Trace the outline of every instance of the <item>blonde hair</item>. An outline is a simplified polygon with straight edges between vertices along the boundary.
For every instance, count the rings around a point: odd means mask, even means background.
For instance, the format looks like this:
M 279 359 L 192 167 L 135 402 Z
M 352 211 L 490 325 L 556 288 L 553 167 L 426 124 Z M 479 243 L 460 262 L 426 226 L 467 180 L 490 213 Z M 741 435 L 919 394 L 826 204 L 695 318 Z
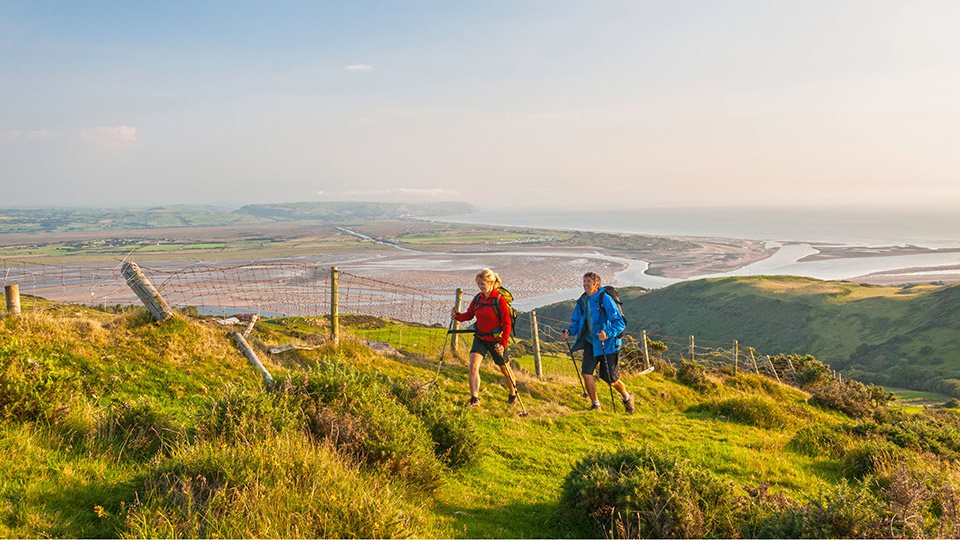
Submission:
M 502 286 L 501 280 L 499 276 L 489 268 L 485 268 L 476 274 L 476 278 L 477 282 L 483 281 L 484 282 L 493 282 L 494 288 L 498 288 Z

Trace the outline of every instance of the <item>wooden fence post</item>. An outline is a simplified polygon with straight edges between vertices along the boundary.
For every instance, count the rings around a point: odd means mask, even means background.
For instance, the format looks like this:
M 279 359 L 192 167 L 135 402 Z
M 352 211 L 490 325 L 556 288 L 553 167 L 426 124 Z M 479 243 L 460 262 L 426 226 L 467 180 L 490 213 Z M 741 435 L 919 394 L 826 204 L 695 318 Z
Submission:
M 779 376 L 773 363 L 770 355 L 767 355 L 766 357 L 771 368 L 776 378 L 777 382 L 782 384 L 782 383 Z
M 121 271 L 128 285 L 134 292 L 152 315 L 157 321 L 162 322 L 168 318 L 173 316 L 173 312 L 157 290 L 144 275 L 137 265 L 131 262 L 124 262 L 121 268 Z
M 645 366 L 644 365 L 645 370 L 650 368 L 649 354 L 649 350 L 647 340 L 647 335 L 645 330 L 642 331 L 643 348 L 643 352 L 644 356 Z
M 241 334 L 237 332 L 231 332 L 237 342 L 242 352 L 254 366 L 258 368 L 262 374 L 265 381 L 270 382 L 274 380 L 272 376 L 262 364 L 253 350 Z
M 21 314 L 21 309 L 19 291 L 19 286 L 15 284 L 5 286 L 6 309 L 8 315 L 16 316 Z
M 449 337 L 451 341 L 451 348 L 454 356 L 459 356 L 459 341 L 457 337 L 459 334 L 455 333 L 451 333 Z M 457 288 L 455 295 L 455 303 L 454 307 L 457 313 L 461 311 L 462 304 L 463 288 Z M 454 319 L 452 329 L 455 331 L 460 329 L 460 322 Z
M 689 341 L 689 354 L 691 362 L 695 360 L 695 343 L 694 336 L 690 334 Z
M 755 369 L 755 374 L 759 375 L 759 371 L 754 354 L 754 350 L 751 346 L 749 349 L 750 355 L 750 357 Z
M 793 380 L 795 385 L 797 384 L 797 374 L 793 364 L 789 356 L 786 357 L 793 376 Z
M 397 350 L 399 351 L 402 347 L 402 333 L 403 325 L 402 322 L 399 326 L 398 331 L 398 343 Z
M 252 331 L 255 325 L 259 318 L 259 315 L 253 314 L 245 329 L 242 334 L 244 338 L 248 337 Z
M 542 371 L 541 356 L 540 343 L 536 311 L 531 311 L 531 329 L 534 346 L 534 361 L 535 373 L 538 378 L 542 378 L 543 374 Z
M 738 340 L 736 340 L 732 343 L 734 344 L 733 353 L 734 366 L 733 370 L 734 376 L 738 376 L 738 357 L 739 353 L 738 344 Z
M 339 345 L 340 338 L 339 325 L 338 300 L 338 276 L 339 272 L 337 267 L 331 267 L 331 336 L 334 346 Z

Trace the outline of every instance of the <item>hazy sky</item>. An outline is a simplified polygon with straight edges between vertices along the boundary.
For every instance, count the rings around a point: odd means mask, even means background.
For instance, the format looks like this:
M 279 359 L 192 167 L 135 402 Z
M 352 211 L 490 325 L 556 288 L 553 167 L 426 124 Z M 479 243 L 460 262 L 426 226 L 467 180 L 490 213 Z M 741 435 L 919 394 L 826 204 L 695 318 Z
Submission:
M 901 204 L 960 204 L 960 2 L 911 0 L 697 1 L 674 0 L 598 1 L 196 2 L 8 1 L 0 2 L 0 206 L 206 204 L 340 200 L 464 200 L 489 208 L 500 204 L 590 206 L 600 195 L 620 206 L 664 205 Z

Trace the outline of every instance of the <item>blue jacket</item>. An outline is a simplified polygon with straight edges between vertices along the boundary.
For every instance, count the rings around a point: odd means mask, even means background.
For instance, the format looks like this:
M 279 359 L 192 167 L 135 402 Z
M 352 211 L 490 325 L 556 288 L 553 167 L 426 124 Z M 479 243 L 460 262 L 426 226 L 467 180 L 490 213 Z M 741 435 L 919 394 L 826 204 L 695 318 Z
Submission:
M 572 335 L 577 335 L 577 340 L 572 350 L 582 350 L 587 339 L 591 339 L 593 349 L 596 355 L 601 351 L 601 343 L 596 334 L 603 330 L 608 337 L 603 343 L 603 349 L 602 354 L 609 354 L 620 350 L 622 339 L 613 339 L 625 330 L 626 324 L 614 300 L 608 295 L 602 293 L 598 290 L 595 294 L 589 296 L 585 293 L 578 299 L 571 318 L 571 323 L 567 330 Z M 601 300 L 604 304 L 601 311 Z

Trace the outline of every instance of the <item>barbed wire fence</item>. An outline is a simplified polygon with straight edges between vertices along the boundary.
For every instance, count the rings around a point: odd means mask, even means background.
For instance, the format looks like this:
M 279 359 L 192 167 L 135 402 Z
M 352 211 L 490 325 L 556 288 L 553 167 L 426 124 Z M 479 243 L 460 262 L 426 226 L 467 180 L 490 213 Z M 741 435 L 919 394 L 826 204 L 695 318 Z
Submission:
M 344 272 L 329 267 L 278 259 L 236 265 L 196 264 L 186 267 L 160 264 L 141 268 L 169 305 L 195 315 L 226 320 L 237 314 L 256 314 L 260 319 L 301 317 L 318 333 L 335 339 L 341 326 L 347 334 L 379 351 L 400 356 L 412 355 L 436 359 L 444 345 L 452 307 L 459 301 L 459 294 L 426 290 Z M 137 305 L 141 302 L 121 276 L 121 263 L 84 263 L 72 265 L 48 265 L 0 259 L 0 276 L 9 300 L 9 286 L 19 287 L 21 311 L 63 311 L 64 303 L 96 306 Z M 693 361 L 709 369 L 755 374 L 796 386 L 796 367 L 788 355 L 764 355 L 735 341 L 727 342 L 627 331 L 624 335 L 619 364 L 625 373 L 637 373 L 649 367 L 674 367 Z M 524 374 L 547 381 L 569 383 L 578 379 L 582 354 L 570 352 L 571 342 L 561 337 L 570 322 L 538 316 L 535 330 L 539 339 L 512 339 L 507 350 L 514 367 Z M 468 345 L 463 333 L 451 337 L 450 357 L 464 357 Z M 0 316 L 10 314 L 9 301 L 0 305 Z M 531 317 L 526 313 L 517 324 L 530 324 Z

